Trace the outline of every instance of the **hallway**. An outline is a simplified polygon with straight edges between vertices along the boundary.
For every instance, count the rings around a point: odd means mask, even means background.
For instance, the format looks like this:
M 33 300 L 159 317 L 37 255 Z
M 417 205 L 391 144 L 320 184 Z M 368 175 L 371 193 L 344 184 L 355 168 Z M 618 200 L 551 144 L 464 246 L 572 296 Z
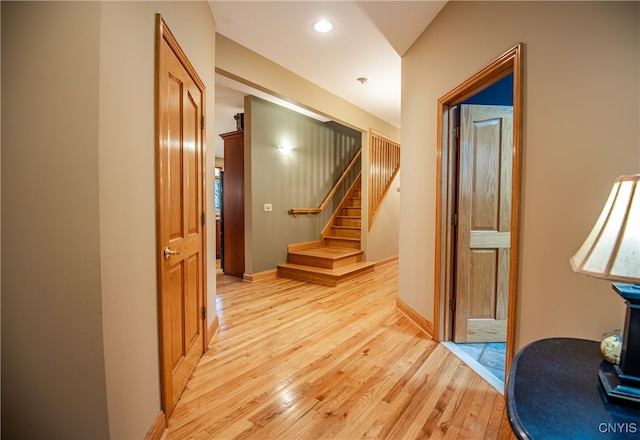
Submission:
M 507 420 L 504 397 L 440 344 L 434 343 L 394 308 L 397 291 L 397 263 L 390 263 L 357 280 L 335 288 L 278 278 L 252 283 L 218 274 L 217 310 L 221 329 L 198 365 L 170 419 L 167 439 L 336 439 L 375 438 L 401 439 L 422 438 L 514 438 Z

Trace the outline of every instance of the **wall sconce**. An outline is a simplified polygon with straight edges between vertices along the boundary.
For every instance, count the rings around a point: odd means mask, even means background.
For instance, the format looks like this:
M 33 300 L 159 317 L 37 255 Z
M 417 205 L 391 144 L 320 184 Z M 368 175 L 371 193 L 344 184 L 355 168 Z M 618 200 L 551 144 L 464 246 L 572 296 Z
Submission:
M 285 156 L 289 155 L 293 147 L 291 144 L 287 143 L 282 143 L 284 144 L 278 144 L 277 146 L 281 154 L 285 155 Z

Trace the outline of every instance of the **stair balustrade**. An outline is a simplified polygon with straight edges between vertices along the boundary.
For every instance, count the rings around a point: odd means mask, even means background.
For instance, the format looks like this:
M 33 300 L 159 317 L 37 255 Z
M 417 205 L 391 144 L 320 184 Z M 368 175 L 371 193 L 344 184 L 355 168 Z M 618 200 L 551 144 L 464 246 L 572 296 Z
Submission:
M 368 223 L 370 229 L 382 205 L 382 203 L 388 191 L 400 168 L 400 144 L 391 140 L 376 132 L 371 129 L 369 139 L 369 157 L 368 202 Z

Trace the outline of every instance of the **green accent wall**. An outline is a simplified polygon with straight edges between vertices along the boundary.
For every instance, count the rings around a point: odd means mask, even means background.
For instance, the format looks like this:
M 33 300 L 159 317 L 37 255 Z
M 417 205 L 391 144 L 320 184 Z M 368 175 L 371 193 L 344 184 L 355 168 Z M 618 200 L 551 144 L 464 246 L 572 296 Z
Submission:
M 249 145 L 245 146 L 245 175 L 249 176 L 245 183 L 245 196 L 247 239 L 247 273 L 255 273 L 273 269 L 279 264 L 286 262 L 287 245 L 320 239 L 320 233 L 342 199 L 348 187 L 339 191 L 322 214 L 310 216 L 304 215 L 295 218 L 287 212 L 293 208 L 318 208 L 355 155 L 361 148 L 362 133 L 333 122 L 322 122 L 256 97 L 249 97 L 245 102 L 245 130 L 249 131 L 245 138 Z M 288 155 L 283 155 L 277 146 L 288 143 L 294 147 Z M 272 204 L 272 212 L 264 212 L 264 204 Z M 353 182 L 354 174 L 349 181 Z

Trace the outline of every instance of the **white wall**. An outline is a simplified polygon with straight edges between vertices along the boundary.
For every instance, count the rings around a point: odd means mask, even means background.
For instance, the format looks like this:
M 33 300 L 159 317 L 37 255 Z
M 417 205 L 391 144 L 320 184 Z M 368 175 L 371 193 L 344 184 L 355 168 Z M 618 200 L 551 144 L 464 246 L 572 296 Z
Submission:
M 207 200 L 213 200 L 213 135 L 215 26 L 206 2 L 2 2 L 3 71 L 2 156 L 2 339 L 2 431 L 6 438 L 92 438 L 143 439 L 160 410 L 159 354 L 156 273 L 154 118 L 154 79 L 155 13 L 160 12 L 208 88 L 207 120 L 212 126 L 207 132 Z M 215 217 L 211 203 L 208 208 L 209 322 L 215 318 Z
M 402 137 L 402 197 L 401 202 L 399 295 L 402 300 L 432 323 L 434 314 L 435 194 L 437 100 L 519 42 L 524 43 L 524 97 L 520 279 L 516 329 L 516 347 L 548 336 L 568 336 L 597 339 L 605 332 L 622 327 L 624 307 L 608 283 L 573 273 L 568 261 L 580 245 L 595 222 L 616 176 L 638 172 L 640 168 L 639 104 L 640 46 L 640 2 L 449 2 L 403 58 Z
M 104 360 L 101 300 L 98 182 L 98 94 L 100 3 L 2 2 L 3 71 L 2 120 L 2 236 L 2 353 L 2 434 L 7 438 L 107 438 L 109 434 Z
M 215 215 L 213 210 L 214 130 L 213 126 L 215 26 L 206 2 L 162 2 L 106 2 L 102 4 L 100 44 L 100 154 L 99 158 L 101 262 L 105 357 L 110 430 L 112 438 L 142 438 L 160 410 L 158 334 L 157 313 L 154 112 L 155 13 L 160 13 L 205 84 L 207 95 L 207 153 L 208 273 L 209 323 L 215 318 Z
M 401 163 L 401 168 L 394 179 L 387 193 L 377 216 L 368 232 L 367 259 L 371 261 L 382 261 L 399 255 L 399 224 L 400 220 L 399 216 L 400 212 L 400 182 L 402 167 Z

